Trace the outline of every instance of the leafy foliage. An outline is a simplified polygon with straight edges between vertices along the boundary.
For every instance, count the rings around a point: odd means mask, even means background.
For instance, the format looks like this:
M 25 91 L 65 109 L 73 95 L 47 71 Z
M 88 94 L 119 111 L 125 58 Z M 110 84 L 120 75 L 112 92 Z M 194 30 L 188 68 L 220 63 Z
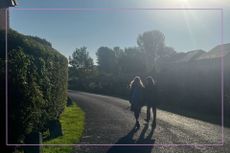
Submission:
M 141 50 L 145 52 L 145 58 L 147 70 L 149 72 L 154 71 L 152 72 L 156 71 L 156 66 L 155 68 L 156 60 L 158 60 L 160 58 L 165 46 L 165 37 L 163 33 L 159 31 L 155 30 L 153 31 L 147 31 L 140 35 L 139 36 L 137 40 L 137 43 L 141 49 Z
M 93 66 L 93 62 L 92 58 L 89 57 L 89 53 L 87 52 L 87 48 L 85 47 L 83 47 L 79 49 L 77 47 L 74 53 L 73 51 L 72 57 L 69 58 L 69 63 L 73 68 L 78 69 L 85 69 L 83 70 L 91 69 Z
M 157 63 L 152 58 L 158 57 L 162 58 L 168 56 L 169 56 L 175 52 L 172 48 L 165 46 L 164 41 L 164 35 L 159 31 L 149 31 L 144 33 L 137 38 L 138 47 L 131 47 L 122 49 L 118 47 L 111 48 L 103 46 L 99 48 L 96 53 L 97 57 L 97 65 L 93 67 L 93 66 L 88 67 L 84 65 L 90 58 L 86 52 L 86 48 L 84 47 L 76 50 L 70 59 L 69 76 L 69 88 L 74 89 L 94 92 L 127 97 L 128 93 L 127 86 L 128 88 L 128 83 L 133 77 L 137 75 L 144 76 L 151 75 L 155 75 L 154 67 Z M 80 53 L 81 49 L 84 54 Z M 89 73 L 85 73 L 86 70 Z
M 16 31 L 10 30 L 8 33 L 8 103 L 9 113 L 8 111 L 9 119 L 9 143 L 23 143 L 25 135 L 30 133 L 33 131 L 41 131 L 45 129 L 49 121 L 52 120 L 58 119 L 61 113 L 64 109 L 67 95 L 67 69 L 68 63 L 66 58 L 51 47 L 51 44 L 45 40 L 41 39 L 37 37 L 27 36 L 17 33 Z M 5 40 L 1 38 L 0 42 L 1 46 L 0 50 L 4 50 Z M 5 57 L 1 53 L 1 65 L 5 65 L 3 62 Z M 0 35 L 4 37 L 4 32 L 1 31 Z M 5 72 L 1 69 L 1 74 Z
M 87 79 L 88 81 L 94 71 L 94 67 L 92 58 L 90 57 L 86 47 L 81 47 L 83 48 L 76 48 L 75 52 L 73 52 L 72 57 L 69 57 L 69 66 L 70 64 L 69 71 L 69 88 L 74 88 L 77 86 L 81 88 L 81 89 L 85 89 L 87 87 L 84 85 L 88 84 Z
M 113 73 L 115 69 L 116 65 L 116 59 L 115 52 L 111 49 L 107 47 L 100 47 L 97 52 L 96 54 L 97 56 L 98 62 L 98 66 L 99 70 L 105 72 L 109 73 Z

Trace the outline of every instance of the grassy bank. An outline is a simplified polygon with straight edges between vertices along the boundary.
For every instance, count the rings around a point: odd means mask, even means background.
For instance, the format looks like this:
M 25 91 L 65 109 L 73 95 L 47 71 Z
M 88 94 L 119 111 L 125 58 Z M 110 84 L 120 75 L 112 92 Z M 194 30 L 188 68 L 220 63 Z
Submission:
M 61 115 L 60 120 L 62 127 L 63 132 L 63 136 L 61 136 L 57 138 L 49 140 L 44 142 L 44 144 L 75 144 L 79 142 L 83 132 L 84 128 L 84 112 L 74 103 L 72 106 L 66 107 L 64 111 Z M 43 153 L 69 153 L 73 152 L 74 148 L 72 147 L 66 147 L 48 146 L 44 146 L 43 149 Z

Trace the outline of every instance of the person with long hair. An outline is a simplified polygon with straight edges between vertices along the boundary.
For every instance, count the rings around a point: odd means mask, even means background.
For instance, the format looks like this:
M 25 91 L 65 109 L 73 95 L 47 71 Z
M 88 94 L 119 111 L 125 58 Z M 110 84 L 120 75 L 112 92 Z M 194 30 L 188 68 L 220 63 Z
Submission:
M 156 115 L 157 99 L 157 90 L 156 83 L 152 77 L 150 76 L 149 75 L 146 79 L 145 83 L 144 96 L 144 100 L 147 107 L 147 117 L 146 121 L 149 122 L 150 120 L 151 112 L 153 115 L 153 120 L 152 125 L 154 129 L 156 126 Z
M 142 104 L 141 105 L 143 98 L 143 90 L 144 86 L 142 82 L 140 77 L 139 76 L 135 76 L 133 80 L 131 81 L 129 86 L 130 88 L 130 96 L 131 110 L 132 112 L 133 110 L 136 121 L 136 126 L 139 127 L 140 127 L 139 118 L 140 113 Z

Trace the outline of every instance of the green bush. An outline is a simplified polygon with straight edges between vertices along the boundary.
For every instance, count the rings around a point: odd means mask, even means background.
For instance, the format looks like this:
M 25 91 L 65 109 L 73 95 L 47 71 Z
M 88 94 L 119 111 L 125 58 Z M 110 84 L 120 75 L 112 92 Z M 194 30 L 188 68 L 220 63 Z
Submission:
M 36 37 L 23 35 L 13 30 L 9 30 L 8 35 L 8 107 L 9 139 L 9 143 L 23 143 L 26 134 L 36 131 L 42 131 L 46 129 L 49 121 L 58 119 L 66 104 L 67 96 L 67 79 L 68 63 L 66 58 L 53 48 L 50 43 L 43 39 Z M 5 48 L 5 41 L 4 37 L 5 33 L 1 30 L 0 45 L 1 55 L 0 53 L 1 76 L 4 76 L 4 68 L 5 56 L 4 52 Z

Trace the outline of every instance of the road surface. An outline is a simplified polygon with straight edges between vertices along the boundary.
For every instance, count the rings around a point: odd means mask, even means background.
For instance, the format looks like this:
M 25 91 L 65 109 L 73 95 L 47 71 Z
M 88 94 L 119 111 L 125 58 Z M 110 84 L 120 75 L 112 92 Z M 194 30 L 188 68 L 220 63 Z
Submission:
M 216 125 L 202 121 L 186 117 L 157 109 L 157 126 L 155 130 L 151 128 L 151 123 L 147 124 L 144 119 L 146 118 L 146 108 L 143 108 L 140 120 L 141 125 L 140 129 L 134 128 L 135 120 L 133 115 L 129 108 L 129 102 L 120 98 L 74 91 L 69 91 L 69 95 L 82 109 L 86 115 L 85 131 L 80 143 L 84 145 L 82 146 L 76 146 L 76 153 L 142 153 L 175 152 L 188 153 L 192 152 L 197 153 L 201 152 L 208 153 L 230 153 L 230 128 L 224 128 L 224 145 L 222 144 L 222 131 L 221 126 Z M 91 144 L 91 146 L 84 146 L 85 144 Z M 120 144 L 124 145 L 126 146 L 116 146 Z M 99 144 L 101 146 L 95 146 L 95 144 Z M 128 146 L 131 144 L 137 146 Z M 113 146 L 110 144 L 116 144 Z

